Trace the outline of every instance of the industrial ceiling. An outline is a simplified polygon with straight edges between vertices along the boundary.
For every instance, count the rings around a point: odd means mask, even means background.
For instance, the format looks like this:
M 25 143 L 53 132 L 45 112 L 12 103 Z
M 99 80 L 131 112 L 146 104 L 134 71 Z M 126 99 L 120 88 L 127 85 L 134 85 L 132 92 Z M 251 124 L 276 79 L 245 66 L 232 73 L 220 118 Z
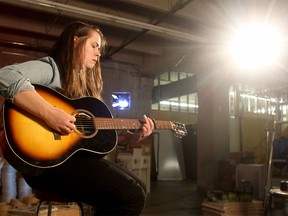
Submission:
M 229 37 L 237 25 L 252 18 L 252 15 L 263 20 L 271 20 L 287 26 L 288 1 L 282 0 L 199 0 L 52 0 L 0 0 L 0 47 L 2 51 L 13 48 L 19 55 L 24 49 L 43 54 L 47 52 L 66 24 L 77 19 L 93 23 L 100 27 L 107 39 L 109 46 L 106 54 L 102 57 L 104 61 L 128 63 L 135 67 L 141 76 L 152 78 L 170 70 L 194 74 L 200 73 L 207 64 L 216 65 L 217 61 L 225 62 L 223 51 Z M 286 78 L 286 73 L 283 73 L 281 79 Z M 287 66 L 284 62 L 281 70 Z M 211 70 L 211 66 L 205 70 Z

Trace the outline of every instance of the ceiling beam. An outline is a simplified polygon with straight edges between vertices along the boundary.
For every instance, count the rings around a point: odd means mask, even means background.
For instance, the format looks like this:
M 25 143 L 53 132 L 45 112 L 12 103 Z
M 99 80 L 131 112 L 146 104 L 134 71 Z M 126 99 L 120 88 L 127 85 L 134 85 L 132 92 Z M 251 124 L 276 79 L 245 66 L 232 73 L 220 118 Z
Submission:
M 31 7 L 39 10 L 43 9 L 48 10 L 55 13 L 59 13 L 59 10 L 63 12 L 67 12 L 72 15 L 72 14 L 76 14 L 88 17 L 95 19 L 96 18 L 108 21 L 112 23 L 118 23 L 123 24 L 127 26 L 130 26 L 143 29 L 147 29 L 154 32 L 163 33 L 170 36 L 185 40 L 195 41 L 203 43 L 207 42 L 205 38 L 171 29 L 165 28 L 158 26 L 129 19 L 117 16 L 99 12 L 86 9 L 56 2 L 48 0 L 16 0 L 12 1 L 0 0 L 0 2 L 4 2 L 6 3 L 19 5 L 19 4 L 23 6 L 23 3 L 27 7 Z
M 181 1 L 180 1 L 175 5 L 166 13 L 165 12 L 161 18 L 157 20 L 152 22 L 152 25 L 158 26 L 159 22 L 160 23 L 168 17 L 169 17 L 175 13 L 179 10 L 180 10 L 192 1 L 194 0 L 183 0 Z M 142 31 L 135 35 L 131 38 L 122 43 L 119 47 L 108 54 L 108 57 L 113 55 L 123 49 L 130 44 L 135 41 L 143 35 L 147 33 L 150 29 L 143 29 Z
M 195 93 L 197 88 L 197 81 L 196 76 L 190 76 L 190 77 L 174 82 L 165 85 L 155 86 L 152 91 L 152 103 L 157 103 L 163 100 L 167 100 L 168 99 L 190 94 Z
M 143 74 L 149 75 L 152 77 L 154 77 L 159 74 L 163 73 L 172 69 L 173 70 L 178 62 L 185 56 L 190 52 L 189 48 L 186 43 L 186 46 L 178 44 L 178 46 L 173 46 L 173 44 L 170 44 L 169 47 L 166 46 L 163 52 L 163 56 L 152 56 L 150 55 L 145 57 L 144 60 L 142 67 L 140 69 L 140 73 Z

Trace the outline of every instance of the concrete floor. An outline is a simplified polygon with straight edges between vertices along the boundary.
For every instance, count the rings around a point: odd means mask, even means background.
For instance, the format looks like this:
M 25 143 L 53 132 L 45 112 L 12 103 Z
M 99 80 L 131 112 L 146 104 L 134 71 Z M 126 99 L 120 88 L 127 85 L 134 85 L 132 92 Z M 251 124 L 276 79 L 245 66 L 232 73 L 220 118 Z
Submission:
M 202 215 L 201 210 L 201 204 L 204 197 L 197 192 L 196 183 L 195 181 L 151 181 L 151 192 L 152 193 L 148 194 L 146 206 L 141 216 L 166 215 L 164 216 L 175 215 L 180 216 L 190 215 L 195 216 Z
M 199 216 L 203 215 L 201 208 L 202 201 L 206 197 L 205 194 L 201 194 L 197 191 L 196 182 L 191 180 L 186 180 L 182 181 L 151 181 L 151 192 L 147 196 L 147 200 L 145 208 L 140 216 L 189 216 Z M 53 216 L 79 216 L 78 206 L 74 206 L 73 208 L 60 209 L 53 213 Z M 282 206 L 278 206 L 271 211 L 271 215 L 277 216 L 284 215 L 288 215 L 287 207 L 286 209 L 282 204 Z M 5 205 L 0 206 L 0 216 L 7 216 L 7 210 Z
M 151 193 L 147 194 L 147 198 L 146 207 L 140 216 L 159 216 L 163 215 L 168 216 L 182 216 L 189 215 L 196 216 L 201 215 L 201 205 L 203 198 L 196 190 L 196 181 L 151 181 Z M 79 214 L 77 205 L 75 205 L 71 208 L 60 208 L 59 205 L 57 211 L 53 212 L 52 216 L 78 216 Z M 0 206 L 0 216 L 8 216 L 8 211 L 11 207 L 3 203 Z M 10 216 L 15 215 L 13 214 L 9 214 Z
M 151 193 L 147 197 L 147 201 L 146 206 L 144 210 L 140 216 L 189 216 L 202 216 L 201 206 L 202 202 L 205 197 L 203 194 L 199 194 L 197 190 L 195 181 L 151 181 Z M 54 216 L 79 216 L 79 211 L 78 207 L 75 203 L 74 205 L 70 207 L 64 206 L 62 209 L 60 205 L 56 206 L 57 210 L 51 214 Z M 277 204 L 270 214 L 267 215 L 271 216 L 282 216 L 288 215 L 287 206 L 282 204 Z M 0 203 L 0 216 L 14 216 L 14 214 L 10 214 L 8 215 L 7 211 L 10 207 L 4 203 Z M 46 215 L 45 213 L 40 215 Z

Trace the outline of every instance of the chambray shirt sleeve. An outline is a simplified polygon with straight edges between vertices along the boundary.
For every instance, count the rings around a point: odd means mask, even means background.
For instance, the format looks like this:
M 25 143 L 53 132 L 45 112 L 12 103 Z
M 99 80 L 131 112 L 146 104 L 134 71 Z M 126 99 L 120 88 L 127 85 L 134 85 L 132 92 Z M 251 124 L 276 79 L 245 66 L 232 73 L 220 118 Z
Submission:
M 33 84 L 37 84 L 47 86 L 53 88 L 61 88 L 59 71 L 55 62 L 52 57 L 45 57 L 40 59 L 36 60 L 29 61 L 22 63 L 6 66 L 0 69 L 0 95 L 11 101 L 13 101 L 15 95 L 22 91 L 30 90 L 34 90 Z

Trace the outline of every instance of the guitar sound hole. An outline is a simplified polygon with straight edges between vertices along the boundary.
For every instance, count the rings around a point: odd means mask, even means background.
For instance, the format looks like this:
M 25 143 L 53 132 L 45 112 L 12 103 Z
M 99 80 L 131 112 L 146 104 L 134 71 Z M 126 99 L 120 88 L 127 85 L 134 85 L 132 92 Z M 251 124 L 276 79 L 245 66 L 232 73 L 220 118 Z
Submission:
M 84 137 L 89 138 L 95 135 L 97 132 L 93 121 L 94 117 L 92 114 L 87 111 L 83 112 L 84 111 L 79 112 L 79 109 L 77 113 L 74 112 L 74 117 L 76 118 L 75 127 L 76 125 L 76 130 L 75 130 L 80 136 Z

